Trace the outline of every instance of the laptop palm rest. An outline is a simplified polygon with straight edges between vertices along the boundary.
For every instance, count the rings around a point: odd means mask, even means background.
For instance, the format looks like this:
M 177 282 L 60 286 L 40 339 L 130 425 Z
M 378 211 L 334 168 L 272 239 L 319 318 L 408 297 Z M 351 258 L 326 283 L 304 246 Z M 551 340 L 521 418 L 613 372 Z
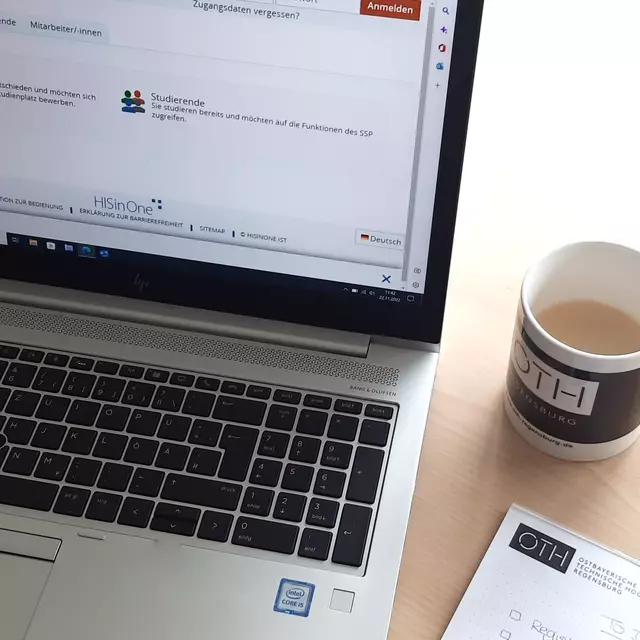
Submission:
M 59 540 L 12 531 L 0 528 L 0 634 L 3 640 L 23 640 L 35 611 L 52 568 L 60 544 Z

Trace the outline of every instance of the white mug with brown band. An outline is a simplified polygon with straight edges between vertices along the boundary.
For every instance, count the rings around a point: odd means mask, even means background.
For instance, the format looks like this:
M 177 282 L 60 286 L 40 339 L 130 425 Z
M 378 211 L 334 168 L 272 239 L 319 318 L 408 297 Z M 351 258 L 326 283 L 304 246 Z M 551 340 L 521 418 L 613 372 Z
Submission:
M 577 461 L 601 460 L 619 454 L 633 444 L 640 435 L 640 253 L 623 246 L 599 242 L 587 242 L 562 247 L 534 265 L 525 276 L 511 349 L 505 404 L 507 414 L 516 430 L 533 446 L 555 457 Z

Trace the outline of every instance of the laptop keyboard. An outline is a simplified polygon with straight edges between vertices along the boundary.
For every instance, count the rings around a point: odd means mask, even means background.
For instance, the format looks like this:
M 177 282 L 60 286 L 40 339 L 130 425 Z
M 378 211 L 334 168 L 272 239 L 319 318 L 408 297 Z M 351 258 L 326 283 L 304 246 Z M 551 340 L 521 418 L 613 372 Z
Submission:
M 238 381 L 9 345 L 0 345 L 0 504 L 126 526 L 289 555 L 351 567 L 362 567 L 379 499 L 395 414 L 393 406 Z

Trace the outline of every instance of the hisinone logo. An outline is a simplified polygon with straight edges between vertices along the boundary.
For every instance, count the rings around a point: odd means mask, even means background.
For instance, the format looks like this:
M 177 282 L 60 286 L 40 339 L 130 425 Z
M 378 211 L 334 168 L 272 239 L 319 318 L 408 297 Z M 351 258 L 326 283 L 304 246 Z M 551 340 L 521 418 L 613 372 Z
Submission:
M 162 200 L 154 199 L 151 200 L 152 204 L 142 204 L 133 199 L 129 200 L 121 200 L 115 197 L 94 196 L 94 206 L 99 209 L 123 213 L 142 214 L 151 215 L 155 209 L 162 210 Z
M 526 525 L 521 523 L 515 533 L 509 545 L 509 547 L 541 563 L 562 573 L 566 573 L 576 552 L 576 549 Z

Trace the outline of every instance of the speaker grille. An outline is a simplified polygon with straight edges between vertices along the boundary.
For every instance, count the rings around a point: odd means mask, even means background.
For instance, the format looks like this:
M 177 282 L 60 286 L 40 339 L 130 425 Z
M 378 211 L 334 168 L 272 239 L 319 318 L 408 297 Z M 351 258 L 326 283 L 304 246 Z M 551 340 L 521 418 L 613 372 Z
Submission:
M 4 304 L 0 304 L 0 325 L 10 326 L 49 333 L 97 340 L 108 342 L 205 357 L 328 376 L 388 386 L 397 386 L 400 369 L 370 364 L 353 360 L 314 353 L 308 353 L 200 335 L 195 335 L 129 323 L 123 323 Z

